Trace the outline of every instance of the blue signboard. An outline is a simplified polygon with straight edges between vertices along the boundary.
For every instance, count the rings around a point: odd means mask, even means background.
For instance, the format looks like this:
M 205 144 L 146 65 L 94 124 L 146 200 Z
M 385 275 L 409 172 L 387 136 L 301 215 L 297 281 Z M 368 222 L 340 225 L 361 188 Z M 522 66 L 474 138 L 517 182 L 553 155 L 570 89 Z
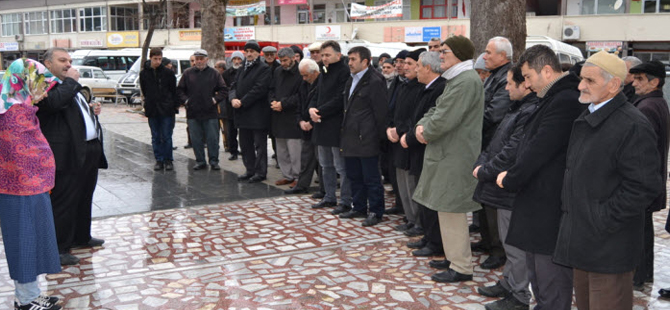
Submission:
M 431 38 L 438 37 L 436 38 L 441 38 L 441 27 L 423 27 L 423 42 L 428 42 Z

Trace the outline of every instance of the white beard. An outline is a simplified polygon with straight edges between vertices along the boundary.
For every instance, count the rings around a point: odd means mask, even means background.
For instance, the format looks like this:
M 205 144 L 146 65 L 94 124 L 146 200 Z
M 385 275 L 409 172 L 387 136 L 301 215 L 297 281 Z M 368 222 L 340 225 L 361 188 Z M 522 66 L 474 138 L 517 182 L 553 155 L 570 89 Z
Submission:
M 397 72 L 394 71 L 393 73 L 389 74 L 383 74 L 383 75 L 386 80 L 390 80 L 394 79 L 397 75 Z

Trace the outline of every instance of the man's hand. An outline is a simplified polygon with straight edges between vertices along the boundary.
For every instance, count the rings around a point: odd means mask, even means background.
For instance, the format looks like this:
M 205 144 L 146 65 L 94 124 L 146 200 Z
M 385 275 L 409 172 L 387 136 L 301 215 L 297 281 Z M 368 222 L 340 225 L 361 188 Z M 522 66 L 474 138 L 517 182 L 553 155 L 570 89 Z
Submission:
M 473 171 L 473 176 L 476 178 L 478 178 L 478 172 L 481 167 L 481 165 L 478 165 Z
M 504 178 L 506 177 L 507 171 L 504 171 L 500 173 L 497 178 L 497 184 L 500 188 L 504 188 L 503 183 Z
M 73 68 L 69 68 L 65 73 L 65 78 L 69 78 L 68 77 L 73 79 L 76 81 L 78 81 L 80 77 L 79 71 Z
M 310 116 L 313 122 L 318 123 L 322 122 L 321 121 L 321 116 L 317 113 L 319 113 L 319 110 L 315 108 L 310 108 L 309 111 Z
M 233 108 L 240 108 L 242 104 L 240 100 L 238 99 L 233 99 L 232 101 L 231 99 L 231 104 Z
M 271 108 L 273 111 L 280 112 L 282 111 L 282 106 L 280 101 L 272 101 L 271 104 Z
M 303 131 L 308 131 L 312 130 L 313 127 L 310 122 L 304 121 L 300 121 L 300 126 Z
M 404 135 L 400 138 L 400 143 L 403 148 L 407 149 L 408 147 L 408 145 L 406 141 L 406 134 L 402 134 Z
M 93 108 L 93 111 L 95 115 L 99 115 L 101 112 L 101 103 L 97 102 L 93 102 L 95 103 L 90 103 L 89 106 Z
M 387 128 L 386 132 L 388 140 L 394 143 L 395 143 L 399 141 L 399 138 L 395 127 L 391 128 Z
M 423 134 L 424 128 L 422 125 L 418 125 L 416 128 L 416 137 L 419 142 L 423 144 L 427 144 L 427 141 L 424 139 Z

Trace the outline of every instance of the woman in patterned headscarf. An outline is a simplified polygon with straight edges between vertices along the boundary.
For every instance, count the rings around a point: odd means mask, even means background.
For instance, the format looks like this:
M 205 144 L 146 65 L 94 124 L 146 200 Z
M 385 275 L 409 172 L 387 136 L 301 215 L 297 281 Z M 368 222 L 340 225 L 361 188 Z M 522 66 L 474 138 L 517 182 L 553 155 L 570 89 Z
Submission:
M 57 81 L 41 63 L 28 59 L 20 59 L 13 62 L 1 79 L 2 89 L 0 95 L 0 218 L 3 241 L 10 274 L 15 283 L 15 296 L 14 309 L 47 310 L 59 310 L 58 298 L 41 295 L 36 276 L 45 273 L 57 273 L 61 271 L 49 192 L 54 187 L 55 169 L 55 161 L 48 143 L 40 130 L 39 124 L 36 114 L 38 102 L 46 96 L 46 92 Z

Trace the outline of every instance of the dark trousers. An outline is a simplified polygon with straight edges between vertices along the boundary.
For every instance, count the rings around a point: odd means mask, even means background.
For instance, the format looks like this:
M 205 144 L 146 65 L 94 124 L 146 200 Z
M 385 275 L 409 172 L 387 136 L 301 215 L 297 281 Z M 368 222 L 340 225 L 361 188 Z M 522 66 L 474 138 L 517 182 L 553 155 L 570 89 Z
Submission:
M 227 118 L 225 124 L 227 128 L 226 131 L 226 136 L 227 146 L 229 151 L 231 155 L 237 155 L 238 153 L 238 141 L 237 139 L 238 131 L 235 125 L 234 119 L 230 118 L 228 120 Z
M 633 280 L 636 284 L 641 284 L 647 282 L 653 282 L 654 262 L 654 237 L 653 216 L 653 212 L 645 211 L 644 226 L 644 235 L 643 248 L 638 261 L 634 275 Z
M 318 161 L 317 148 L 311 141 L 307 140 L 301 140 L 301 166 L 297 183 L 296 187 L 300 189 L 308 189 L 311 184 L 314 173 L 317 172 L 319 179 L 319 185 L 322 193 L 326 191 L 323 188 L 322 174 L 319 172 L 320 168 Z
M 218 119 L 207 119 L 203 120 L 193 119 L 188 119 L 187 121 L 189 128 L 194 154 L 198 164 L 202 164 L 206 163 L 205 159 L 204 142 L 205 140 L 207 144 L 207 153 L 210 166 L 211 165 L 218 164 L 219 146 L 218 140 L 219 138 L 219 128 Z
M 173 161 L 173 145 L 172 140 L 173 130 L 175 126 L 175 115 L 170 116 L 165 116 L 149 117 L 148 122 L 150 127 L 152 138 L 151 137 L 154 155 L 157 162 L 168 161 Z
M 74 245 L 87 243 L 90 239 L 92 198 L 97 183 L 98 173 L 98 169 L 102 152 L 102 143 L 97 139 L 86 142 L 86 158 L 82 167 L 74 171 L 57 171 L 55 181 L 55 186 L 51 192 L 51 199 L 59 253 L 63 254 L 68 253 Z
M 352 192 L 353 204 L 353 210 L 364 213 L 373 213 L 380 219 L 384 213 L 384 191 L 381 181 L 381 177 L 379 169 L 379 156 L 371 157 L 345 157 L 345 161 L 346 177 L 349 179 Z
M 439 252 L 443 251 L 442 235 L 441 235 L 438 216 L 438 212 L 419 204 L 419 216 L 425 233 L 421 240 L 427 241 L 427 247 Z
M 530 252 L 526 252 L 526 261 L 528 268 L 528 278 L 530 282 L 537 305 L 533 310 L 571 310 L 573 287 L 573 269 L 553 263 L 551 255 L 536 254 Z
M 489 249 L 489 254 L 492 256 L 505 257 L 505 252 L 500 239 L 499 234 L 497 215 L 497 209 L 489 206 L 482 205 L 483 209 L 480 215 L 480 231 L 482 239 L 482 243 L 484 247 Z
M 267 155 L 267 147 L 268 133 L 267 129 L 249 129 L 239 128 L 239 142 L 243 159 L 243 163 L 246 169 L 246 174 L 259 176 L 265 178 L 267 174 L 267 164 L 268 160 Z
M 577 269 L 574 269 L 574 285 L 576 300 L 576 304 L 579 310 L 629 310 L 633 308 L 633 271 L 619 274 L 605 274 L 589 272 Z

